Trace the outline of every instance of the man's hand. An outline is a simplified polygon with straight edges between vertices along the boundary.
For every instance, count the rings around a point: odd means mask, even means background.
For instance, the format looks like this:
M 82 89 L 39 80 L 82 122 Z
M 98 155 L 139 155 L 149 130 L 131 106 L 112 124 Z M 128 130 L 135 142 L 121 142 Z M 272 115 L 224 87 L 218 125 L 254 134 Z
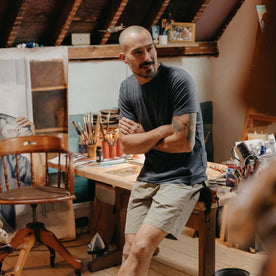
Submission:
M 24 117 L 17 117 L 16 119 L 16 123 L 24 127 L 30 127 L 31 130 L 33 135 L 35 134 L 35 127 L 33 123 L 26 118 Z
M 135 122 L 131 120 L 124 117 L 123 118 L 119 120 L 119 128 L 121 133 L 125 135 L 132 134 L 140 133 L 144 133 L 145 132 L 141 124 Z

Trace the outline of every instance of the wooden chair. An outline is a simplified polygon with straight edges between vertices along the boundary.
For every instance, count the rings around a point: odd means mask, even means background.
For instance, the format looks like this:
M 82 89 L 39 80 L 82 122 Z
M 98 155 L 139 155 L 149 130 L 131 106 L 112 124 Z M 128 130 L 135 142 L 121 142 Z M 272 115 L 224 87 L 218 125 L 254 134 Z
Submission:
M 73 200 L 76 196 L 73 194 L 74 186 L 74 171 L 72 158 L 72 154 L 64 149 L 60 138 L 52 136 L 26 136 L 22 137 L 11 138 L 0 141 L 0 158 L 2 158 L 3 168 L 5 181 L 1 183 L 1 174 L 0 177 L 0 204 L 11 205 L 24 204 L 31 205 L 33 212 L 33 221 L 27 224 L 26 227 L 17 232 L 10 242 L 13 249 L 17 248 L 21 245 L 23 245 L 19 255 L 17 263 L 13 271 L 12 275 L 20 275 L 26 260 L 27 256 L 35 242 L 40 242 L 46 245 L 50 252 L 50 264 L 54 267 L 55 255 L 57 251 L 75 270 L 76 275 L 81 275 L 82 261 L 73 257 L 61 243 L 54 234 L 45 228 L 43 223 L 36 220 L 36 208 L 38 204 L 59 201 Z M 20 154 L 29 155 L 30 159 L 25 159 L 30 163 L 31 173 L 31 186 L 23 185 L 21 180 L 19 158 L 23 156 Z M 57 165 L 57 176 L 56 183 L 50 183 L 49 176 L 48 159 L 57 155 L 58 164 Z M 37 164 L 35 164 L 37 156 L 41 156 L 42 168 L 39 174 L 44 175 L 42 183 L 35 183 L 35 179 Z M 16 174 L 16 179 L 12 183 L 8 176 L 10 163 L 8 161 L 10 156 L 14 157 L 14 169 L 13 173 Z M 2 266 L 3 259 L 9 254 L 0 252 L 0 269 Z

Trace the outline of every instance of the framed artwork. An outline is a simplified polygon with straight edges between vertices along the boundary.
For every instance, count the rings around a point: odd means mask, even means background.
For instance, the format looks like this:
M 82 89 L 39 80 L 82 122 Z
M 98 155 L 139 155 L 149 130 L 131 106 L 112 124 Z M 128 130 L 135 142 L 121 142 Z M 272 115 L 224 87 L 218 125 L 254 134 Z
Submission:
M 168 33 L 169 42 L 175 43 L 194 43 L 195 41 L 195 23 L 188 23 L 176 22 L 174 23 L 173 23 Z

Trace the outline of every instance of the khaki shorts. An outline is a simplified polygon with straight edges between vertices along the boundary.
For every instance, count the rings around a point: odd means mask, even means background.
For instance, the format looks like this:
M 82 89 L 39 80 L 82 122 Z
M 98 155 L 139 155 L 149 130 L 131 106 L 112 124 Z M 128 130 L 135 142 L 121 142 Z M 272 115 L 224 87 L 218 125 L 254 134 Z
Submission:
M 167 183 L 157 184 L 142 182 L 136 182 L 133 187 L 129 201 L 126 221 L 125 234 L 137 233 L 142 224 L 147 224 L 158 228 L 166 232 L 175 238 L 178 239 L 182 232 L 184 227 L 192 212 L 195 205 L 198 201 L 199 197 L 199 190 L 204 186 L 201 184 L 197 184 L 193 186 L 187 186 L 189 185 Z

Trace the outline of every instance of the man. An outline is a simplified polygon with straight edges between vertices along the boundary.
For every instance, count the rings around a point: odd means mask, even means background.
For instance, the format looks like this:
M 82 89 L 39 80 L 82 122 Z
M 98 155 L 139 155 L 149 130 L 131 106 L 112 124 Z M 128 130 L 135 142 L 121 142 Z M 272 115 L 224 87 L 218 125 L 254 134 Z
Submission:
M 132 190 L 129 202 L 125 232 L 125 241 L 122 264 L 118 275 L 147 275 L 152 256 L 161 240 L 168 235 L 178 239 L 199 197 L 199 191 L 207 177 L 205 172 L 207 163 L 204 142 L 201 113 L 195 86 L 190 76 L 183 70 L 163 65 L 157 61 L 157 53 L 152 41 L 151 34 L 145 29 L 139 26 L 131 26 L 122 32 L 119 39 L 121 51 L 119 57 L 124 63 L 128 64 L 133 74 L 121 84 L 120 93 L 120 139 L 123 151 L 127 153 L 145 154 L 145 163 Z

